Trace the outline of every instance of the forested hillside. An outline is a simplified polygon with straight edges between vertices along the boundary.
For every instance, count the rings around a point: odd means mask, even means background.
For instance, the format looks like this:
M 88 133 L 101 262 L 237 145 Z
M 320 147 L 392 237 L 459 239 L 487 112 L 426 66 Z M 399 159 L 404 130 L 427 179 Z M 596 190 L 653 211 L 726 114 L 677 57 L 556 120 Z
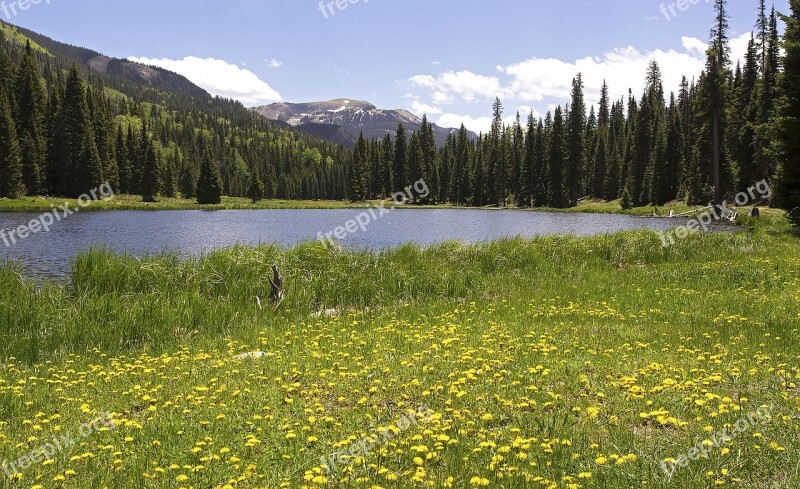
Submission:
M 118 193 L 140 194 L 148 201 L 160 195 L 194 197 L 204 160 L 210 159 L 211 180 L 218 180 L 221 194 L 245 197 L 253 172 L 263 180 L 266 198 L 309 199 L 344 199 L 345 170 L 350 153 L 340 146 L 301 134 L 283 124 L 268 121 L 234 101 L 211 97 L 197 87 L 190 89 L 183 78 L 158 69 L 159 85 L 138 83 L 135 76 L 121 76 L 120 71 L 149 69 L 140 65 L 105 58 L 102 73 L 90 68 L 87 63 L 98 54 L 89 50 L 62 45 L 41 36 L 31 39 L 21 30 L 0 23 L 0 197 L 28 195 L 78 196 L 108 181 Z

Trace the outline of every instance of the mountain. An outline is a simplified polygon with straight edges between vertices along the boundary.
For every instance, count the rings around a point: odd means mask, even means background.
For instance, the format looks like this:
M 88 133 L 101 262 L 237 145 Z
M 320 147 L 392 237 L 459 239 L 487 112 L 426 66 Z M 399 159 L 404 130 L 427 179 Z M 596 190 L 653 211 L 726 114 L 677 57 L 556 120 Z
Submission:
M 313 135 L 352 147 L 362 130 L 366 139 L 376 139 L 383 138 L 387 132 L 394 135 L 398 125 L 401 121 L 408 131 L 419 131 L 423 120 L 406 110 L 392 110 L 380 109 L 366 101 L 346 99 L 335 99 L 327 101 L 307 103 L 276 103 L 251 109 L 269 119 L 287 123 L 305 133 Z M 434 124 L 433 128 L 437 146 L 443 146 L 449 134 L 455 131 L 455 129 L 442 128 Z M 470 137 L 478 137 L 472 133 Z
M 0 22 L 0 29 L 8 39 L 28 39 L 33 42 L 39 51 L 72 61 L 79 65 L 87 67 L 94 71 L 116 78 L 162 90 L 184 94 L 196 97 L 210 97 L 207 92 L 179 74 L 158 67 L 148 66 L 126 60 L 112 58 L 87 48 L 74 46 L 56 41 L 48 37 L 21 27 Z

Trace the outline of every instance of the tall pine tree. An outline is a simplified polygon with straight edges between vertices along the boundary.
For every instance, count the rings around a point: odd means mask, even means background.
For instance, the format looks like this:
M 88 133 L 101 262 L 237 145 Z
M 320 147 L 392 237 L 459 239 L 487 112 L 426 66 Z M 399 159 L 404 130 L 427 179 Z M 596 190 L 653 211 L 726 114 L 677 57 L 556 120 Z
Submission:
M 46 102 L 46 94 L 33 51 L 29 42 L 25 46 L 24 54 L 16 72 L 14 95 L 14 116 L 19 142 L 20 153 L 23 169 L 23 179 L 27 195 L 35 195 L 42 189 L 41 180 L 41 171 L 44 166 L 46 143 L 44 135 L 44 118 Z
M 205 150 L 201 167 L 196 186 L 196 195 L 198 204 L 207 205 L 219 204 L 221 202 L 222 190 L 222 183 L 218 167 L 210 146 L 211 145 L 207 145 Z
M 791 14 L 783 17 L 786 27 L 783 43 L 783 48 L 786 54 L 783 62 L 785 69 L 781 82 L 782 96 L 779 103 L 778 115 L 776 119 L 779 153 L 781 168 L 781 176 L 778 193 L 783 199 L 782 206 L 789 210 L 789 217 L 795 228 L 800 229 L 800 136 L 800 78 L 800 0 L 790 0 Z

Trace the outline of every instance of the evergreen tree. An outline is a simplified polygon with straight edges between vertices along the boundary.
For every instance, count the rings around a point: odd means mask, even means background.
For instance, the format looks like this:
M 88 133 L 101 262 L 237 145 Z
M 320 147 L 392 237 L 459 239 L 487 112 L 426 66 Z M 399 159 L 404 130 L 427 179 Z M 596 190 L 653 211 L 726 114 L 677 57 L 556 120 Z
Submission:
M 467 128 L 462 124 L 458 134 L 454 166 L 451 189 L 451 202 L 457 205 L 468 205 L 471 195 L 471 190 L 470 185 L 471 174 L 470 170 L 473 164 L 470 143 Z M 474 186 L 483 186 L 483 174 L 475 176 Z
M 161 177 L 161 171 L 159 162 L 160 158 L 152 140 L 148 140 L 142 170 L 141 194 L 143 202 L 155 202 L 161 191 L 162 182 Z
M 435 204 L 440 191 L 440 179 L 438 155 L 435 138 L 433 131 L 433 126 L 424 115 L 421 131 L 420 143 L 423 157 L 422 170 L 422 178 L 425 182 L 429 190 L 429 195 L 422 200 L 427 204 Z
M 558 106 L 555 112 L 551 134 L 548 166 L 549 178 L 549 183 L 548 206 L 555 208 L 563 208 L 567 206 L 568 200 L 568 196 L 565 187 L 565 169 L 567 150 L 567 130 L 565 126 L 562 106 Z
M 57 194 L 76 197 L 100 186 L 103 182 L 103 171 L 102 164 L 94 136 L 84 86 L 77 68 L 74 64 L 70 70 L 66 81 L 64 96 L 59 118 L 56 137 L 61 139 L 58 168 L 62 173 L 59 179 L 61 188 L 57 189 Z
M 728 66 L 730 62 L 728 39 L 729 20 L 727 13 L 727 0 L 715 0 L 716 21 L 712 33 L 712 43 L 708 51 L 707 70 L 708 76 L 706 80 L 707 84 L 708 106 L 711 123 L 711 132 L 713 172 L 714 204 L 718 205 L 722 203 L 725 192 L 723 185 L 723 173 L 726 169 L 726 150 L 723 139 L 726 132 L 726 120 L 724 112 L 727 102 L 726 84 L 728 76 Z
M 502 118 L 503 112 L 503 106 L 499 98 L 496 98 L 493 107 L 493 119 L 489 141 L 490 141 L 490 152 L 488 157 L 486 173 L 487 190 L 488 192 L 486 196 L 487 203 L 493 203 L 501 207 L 505 206 L 507 183 L 507 155 L 504 144 L 504 130 Z
M 406 130 L 402 123 L 399 123 L 395 140 L 395 153 L 394 160 L 393 183 L 393 192 L 404 191 L 408 184 L 408 179 L 406 167 L 407 163 L 407 147 Z
M 130 193 L 131 172 L 127 149 L 121 124 L 117 128 L 115 146 L 115 158 L 117 162 L 119 177 L 119 186 L 118 191 L 123 194 L 127 194 Z
M 535 148 L 534 151 L 535 157 L 533 175 L 534 182 L 533 187 L 532 202 L 535 207 L 541 207 L 546 205 L 549 192 L 548 169 L 546 165 L 547 159 L 547 151 L 545 131 L 545 127 L 543 121 L 539 119 L 536 130 Z M 551 116 L 548 112 L 548 118 Z
M 515 196 L 517 206 L 526 207 L 529 205 L 524 203 L 521 197 L 523 183 L 522 182 L 522 176 L 524 169 L 526 148 L 525 143 L 525 133 L 521 121 L 519 112 L 517 112 L 515 122 L 513 128 L 513 137 L 511 149 L 511 186 L 510 184 L 512 194 Z
M 482 207 L 487 204 L 487 182 L 486 175 L 488 170 L 486 162 L 487 155 L 492 151 L 488 148 L 490 141 L 484 137 L 479 137 L 474 155 L 472 159 L 474 163 L 471 170 L 471 174 L 473 177 L 473 182 L 467 188 L 471 186 L 472 196 L 464 199 L 471 201 L 472 206 L 477 207 Z
M 24 54 L 16 73 L 14 95 L 14 116 L 19 143 L 20 156 L 22 160 L 23 181 L 26 188 L 27 195 L 36 195 L 42 188 L 41 171 L 44 166 L 46 143 L 44 136 L 44 118 L 46 99 L 46 94 L 36 61 L 29 41 L 25 48 Z
M 62 103 L 64 92 L 63 79 L 59 75 L 52 88 L 48 102 L 47 115 L 45 127 L 46 131 L 46 156 L 43 183 L 43 187 L 48 193 L 57 194 L 61 192 L 64 187 L 64 180 L 66 176 L 64 171 L 65 151 L 63 136 L 60 131 L 63 117 L 62 108 Z
M 260 201 L 264 198 L 265 187 L 260 177 L 257 165 L 253 165 L 251 171 L 249 181 L 248 192 L 248 196 L 254 204 Z
M 178 192 L 177 159 L 177 155 L 174 153 L 165 159 L 163 167 L 163 178 L 162 193 L 164 197 L 171 198 L 177 197 Z
M 758 123 L 756 118 L 758 111 L 756 102 L 759 79 L 759 64 L 756 40 L 751 36 L 746 52 L 744 69 L 739 84 L 734 89 L 730 118 L 731 146 L 738 171 L 739 191 L 744 190 L 757 181 L 758 169 L 756 164 L 754 147 L 756 143 L 755 129 Z
M 594 163 L 594 173 L 592 195 L 598 198 L 604 198 L 606 195 L 606 177 L 608 173 L 608 128 L 598 129 L 597 138 L 593 159 Z
M 393 191 L 393 182 L 394 154 L 394 145 L 388 132 L 383 138 L 382 147 L 384 164 L 382 168 L 382 173 L 381 177 L 382 185 L 382 193 L 381 197 L 385 197 L 391 195 Z
M 581 176 L 586 166 L 586 151 L 585 130 L 587 125 L 586 118 L 586 106 L 584 101 L 582 77 L 580 73 L 572 82 L 572 96 L 569 113 L 567 143 L 568 158 L 566 163 L 565 176 L 566 194 L 568 198 L 567 206 L 576 206 L 583 193 L 581 186 Z
M 12 199 L 17 198 L 23 194 L 25 190 L 23 179 L 22 166 L 14 122 L 11 116 L 11 110 L 6 93 L 0 92 L 0 197 L 10 198 Z
M 410 179 L 413 183 L 424 179 L 423 172 L 423 155 L 420 134 L 416 132 L 412 134 L 412 135 L 408 151 L 408 166 Z M 417 201 L 417 196 L 413 195 L 415 202 Z
M 222 183 L 218 167 L 210 146 L 211 145 L 207 145 L 205 151 L 196 186 L 196 195 L 198 204 L 207 205 L 220 204 L 222 193 Z
M 662 123 L 657 131 L 655 147 L 651 157 L 650 167 L 652 170 L 651 176 L 649 201 L 655 205 L 662 205 L 670 201 L 673 197 L 671 186 L 672 175 L 667 152 L 667 135 L 666 124 Z
M 531 112 L 528 118 L 524 146 L 525 150 L 524 157 L 520 174 L 520 189 L 517 198 L 517 205 L 520 207 L 531 207 L 536 185 L 535 177 L 537 152 L 536 141 L 536 123 L 534 119 L 533 112 Z
M 353 162 L 348 173 L 349 177 L 348 184 L 348 197 L 353 202 L 367 200 L 369 189 L 369 176 L 368 149 L 367 144 L 362 132 L 359 137 L 353 156 Z
M 800 68 L 800 0 L 790 0 L 791 14 L 783 17 L 786 27 L 783 42 L 783 48 L 785 52 L 784 64 L 785 70 L 781 83 L 782 94 L 776 119 L 778 152 L 781 166 L 781 179 L 779 183 L 778 193 L 784 201 L 780 204 L 789 211 L 789 217 L 795 228 L 800 228 L 800 136 Z
M 772 132 L 771 119 L 773 117 L 777 101 L 780 96 L 779 89 L 780 65 L 780 41 L 777 24 L 777 16 L 774 7 L 769 17 L 765 40 L 762 46 L 762 58 L 763 62 L 761 76 L 757 88 L 757 93 L 755 99 L 755 133 L 754 152 L 755 180 L 759 181 L 766 178 L 775 171 L 775 163 L 771 156 L 770 145 L 775 136 Z

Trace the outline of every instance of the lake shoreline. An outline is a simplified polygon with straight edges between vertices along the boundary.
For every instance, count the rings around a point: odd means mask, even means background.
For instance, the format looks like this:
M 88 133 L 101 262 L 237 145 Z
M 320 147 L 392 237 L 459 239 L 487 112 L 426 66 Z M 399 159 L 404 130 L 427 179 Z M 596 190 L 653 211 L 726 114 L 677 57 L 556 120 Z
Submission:
M 274 210 L 324 210 L 365 209 L 382 206 L 385 201 L 375 200 L 363 202 L 355 202 L 320 200 L 266 200 L 254 203 L 245 198 L 224 197 L 220 205 L 200 205 L 189 199 L 162 199 L 155 203 L 142 202 L 140 197 L 131 195 L 118 195 L 113 200 L 95 201 L 83 208 L 81 212 L 92 211 L 96 212 L 120 210 L 133 211 L 169 211 Z M 623 209 L 619 200 L 611 201 L 596 201 L 582 202 L 577 207 L 565 208 L 537 207 L 532 208 L 487 206 L 477 207 L 460 206 L 449 204 L 398 205 L 396 209 L 428 209 L 432 210 L 449 209 L 459 210 L 532 211 L 562 213 L 583 213 L 616 214 L 650 217 L 667 217 L 671 209 L 676 215 L 696 208 L 680 202 L 670 203 L 664 206 L 657 207 L 660 215 L 654 215 L 655 207 L 651 206 Z M 65 203 L 75 208 L 79 202 L 75 199 L 58 198 L 26 197 L 18 199 L 0 199 L 0 212 L 46 212 Z

